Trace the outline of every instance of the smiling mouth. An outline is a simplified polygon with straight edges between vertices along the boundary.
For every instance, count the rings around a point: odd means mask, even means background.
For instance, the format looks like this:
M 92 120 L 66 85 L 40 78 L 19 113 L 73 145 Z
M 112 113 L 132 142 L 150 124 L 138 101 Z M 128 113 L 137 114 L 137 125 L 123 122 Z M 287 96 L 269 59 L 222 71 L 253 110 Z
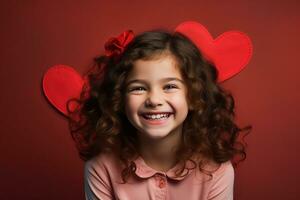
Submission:
M 149 120 L 155 121 L 156 120 L 163 120 L 168 118 L 174 113 L 169 113 L 153 114 L 148 114 L 146 113 L 141 115 L 144 119 Z

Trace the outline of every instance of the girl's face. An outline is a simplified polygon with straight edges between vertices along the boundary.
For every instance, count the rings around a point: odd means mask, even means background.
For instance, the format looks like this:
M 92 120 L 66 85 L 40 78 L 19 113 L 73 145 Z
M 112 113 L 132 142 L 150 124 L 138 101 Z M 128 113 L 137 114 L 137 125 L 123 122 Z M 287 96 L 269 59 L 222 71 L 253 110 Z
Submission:
M 126 81 L 126 88 L 125 111 L 128 119 L 137 130 L 138 130 L 139 136 L 148 139 L 161 139 L 174 134 L 181 134 L 183 123 L 187 116 L 188 112 L 188 105 L 186 96 L 187 90 L 180 72 L 176 65 L 175 60 L 170 56 L 161 56 L 160 58 L 152 60 L 139 60 L 135 61 Z

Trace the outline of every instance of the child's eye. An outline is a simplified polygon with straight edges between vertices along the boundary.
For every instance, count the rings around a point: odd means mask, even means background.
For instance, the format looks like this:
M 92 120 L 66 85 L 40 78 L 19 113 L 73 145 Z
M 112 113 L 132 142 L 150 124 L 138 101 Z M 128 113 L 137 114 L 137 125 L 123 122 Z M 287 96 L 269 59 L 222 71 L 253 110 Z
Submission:
M 128 92 L 137 91 L 137 92 L 142 91 L 146 89 L 143 87 L 135 87 L 128 90 L 130 91 Z
M 170 89 L 174 89 L 178 88 L 177 85 L 171 84 L 169 84 L 165 86 L 166 87 L 164 88 L 169 90 Z

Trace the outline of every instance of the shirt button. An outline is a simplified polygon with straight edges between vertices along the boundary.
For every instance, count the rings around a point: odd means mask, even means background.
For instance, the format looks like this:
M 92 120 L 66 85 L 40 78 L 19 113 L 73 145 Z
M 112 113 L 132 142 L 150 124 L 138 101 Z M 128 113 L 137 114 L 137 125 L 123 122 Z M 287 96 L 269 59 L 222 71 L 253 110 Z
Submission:
M 166 185 L 166 183 L 164 179 L 160 179 L 159 182 L 159 188 L 164 188 Z

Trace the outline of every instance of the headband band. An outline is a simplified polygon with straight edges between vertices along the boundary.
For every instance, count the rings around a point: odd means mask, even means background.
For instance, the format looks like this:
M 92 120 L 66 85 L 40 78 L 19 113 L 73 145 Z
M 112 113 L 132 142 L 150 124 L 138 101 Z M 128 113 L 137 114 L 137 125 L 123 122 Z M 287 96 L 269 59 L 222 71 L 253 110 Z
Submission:
M 213 38 L 205 27 L 199 23 L 190 21 L 180 24 L 175 28 L 175 32 L 178 32 L 184 35 L 192 41 L 198 48 L 207 60 L 215 65 L 218 71 L 218 82 L 221 82 L 230 78 L 242 71 L 248 63 L 252 55 L 252 44 L 250 39 L 246 34 L 239 31 L 229 31 L 222 34 L 215 39 Z M 81 75 L 76 72 L 72 67 L 65 65 L 55 65 L 47 70 L 47 71 L 44 75 L 42 85 L 44 93 L 46 97 L 52 105 L 62 113 L 67 116 L 68 114 L 66 106 L 67 101 L 72 98 L 79 98 L 80 93 L 85 82 Z M 119 57 L 123 52 L 125 48 L 135 36 L 131 30 L 128 30 L 118 35 L 120 36 L 108 39 L 104 46 L 106 56 L 112 56 Z

